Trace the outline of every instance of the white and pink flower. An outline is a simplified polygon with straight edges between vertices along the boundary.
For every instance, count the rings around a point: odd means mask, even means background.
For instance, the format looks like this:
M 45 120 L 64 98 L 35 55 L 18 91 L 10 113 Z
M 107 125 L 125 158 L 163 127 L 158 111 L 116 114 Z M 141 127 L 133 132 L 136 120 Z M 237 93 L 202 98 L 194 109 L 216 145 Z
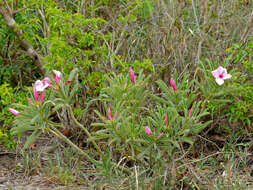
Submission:
M 61 79 L 61 75 L 62 76 L 61 72 L 56 70 L 53 70 L 53 71 L 55 75 L 56 84 L 60 84 L 59 83 Z
M 225 82 L 223 81 L 232 77 L 232 76 L 231 74 L 227 74 L 227 69 L 220 66 L 216 69 L 217 70 L 212 71 L 212 75 L 214 76 L 216 81 L 218 85 L 221 85 Z
M 10 112 L 16 116 L 19 116 L 20 114 L 20 112 L 12 108 L 8 108 Z
M 45 95 L 45 89 L 48 88 L 52 87 L 52 85 L 50 85 L 51 81 L 50 78 L 47 77 L 45 78 L 41 81 L 42 80 L 37 80 L 34 85 L 34 92 L 35 100 L 39 100 L 40 92 L 42 92 L 40 99 L 41 102 L 43 102 Z

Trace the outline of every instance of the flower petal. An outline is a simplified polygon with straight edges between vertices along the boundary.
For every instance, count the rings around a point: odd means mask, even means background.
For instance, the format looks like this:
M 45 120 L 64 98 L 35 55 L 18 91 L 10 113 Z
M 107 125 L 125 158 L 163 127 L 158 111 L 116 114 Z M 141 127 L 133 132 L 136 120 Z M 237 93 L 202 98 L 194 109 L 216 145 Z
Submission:
M 31 99 L 27 97 L 28 102 L 31 104 L 33 104 L 32 100 Z
M 228 79 L 232 77 L 232 75 L 231 74 L 227 74 L 223 76 L 223 79 Z
M 56 76 L 55 79 L 57 84 L 59 84 L 59 82 L 61 79 L 61 75 L 62 75 L 60 71 L 54 70 L 53 71 Z
M 170 84 L 172 87 L 175 92 L 177 89 L 177 87 L 174 79 L 172 77 L 170 80 Z
M 219 78 L 220 73 L 219 72 L 217 68 L 216 70 L 215 70 L 211 72 L 212 74 L 215 78 Z
M 16 110 L 12 108 L 8 108 L 10 112 L 14 114 L 15 116 L 19 116 L 19 112 Z
M 153 134 L 152 133 L 151 128 L 150 130 L 149 126 L 146 126 L 145 128 L 145 132 L 149 135 Z
M 108 110 L 108 120 L 111 120 L 111 111 L 109 107 Z
M 41 103 L 43 103 L 45 95 L 45 90 L 44 90 L 41 95 L 40 99 Z
M 53 70 L 53 71 L 56 76 L 56 77 L 60 78 L 61 76 L 61 72 L 56 70 Z
M 166 113 L 165 115 L 165 124 L 166 128 L 168 124 L 168 117 Z
M 116 120 L 118 115 L 118 112 L 115 113 L 117 114 L 115 114 L 113 119 Z
M 193 112 L 193 107 L 191 107 L 189 113 L 188 112 L 188 117 L 192 117 L 191 116 Z
M 158 139 L 163 136 L 163 133 L 161 133 L 158 135 Z
M 216 81 L 218 85 L 222 85 L 224 82 L 224 80 L 220 78 L 216 78 Z
M 135 77 L 133 69 L 130 67 L 129 70 L 130 70 L 130 74 L 132 83 L 136 82 L 135 81 Z
M 217 69 L 220 74 L 223 73 L 227 73 L 227 72 L 226 68 L 224 68 L 220 66 L 219 65 L 218 69 Z
M 45 77 L 42 82 L 43 82 L 43 85 L 51 83 L 51 81 L 49 77 Z

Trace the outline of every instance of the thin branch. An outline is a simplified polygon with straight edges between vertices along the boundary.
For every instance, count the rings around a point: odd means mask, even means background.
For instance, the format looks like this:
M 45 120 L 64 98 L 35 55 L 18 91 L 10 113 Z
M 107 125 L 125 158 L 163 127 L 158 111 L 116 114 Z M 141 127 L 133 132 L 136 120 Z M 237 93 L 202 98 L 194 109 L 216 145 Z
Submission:
M 192 164 L 198 162 L 208 159 L 210 157 L 212 157 L 219 154 L 225 154 L 225 152 L 216 152 L 216 153 L 209 155 L 201 159 L 197 159 L 193 161 L 185 163 L 177 167 L 178 168 L 182 168 L 184 166 Z
M 6 5 L 7 11 L 8 9 L 9 14 L 12 14 L 12 10 L 9 6 L 8 2 L 5 0 L 4 1 Z
M 17 10 L 12 11 L 12 14 L 15 14 L 25 10 L 30 7 L 34 5 L 34 4 L 31 5 Z
M 4 60 L 6 58 L 3 52 L 1 51 L 0 50 L 0 55 Z

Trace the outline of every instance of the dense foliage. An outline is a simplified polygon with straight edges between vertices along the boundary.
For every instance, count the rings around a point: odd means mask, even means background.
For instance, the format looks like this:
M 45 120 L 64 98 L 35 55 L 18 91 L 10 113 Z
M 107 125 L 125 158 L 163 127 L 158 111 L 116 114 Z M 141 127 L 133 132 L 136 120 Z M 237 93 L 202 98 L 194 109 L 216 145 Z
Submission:
M 109 183 L 112 188 L 122 184 L 126 189 L 152 186 L 154 190 L 169 186 L 197 189 L 202 186 L 214 184 L 205 178 L 204 182 L 187 173 L 192 172 L 188 159 L 200 158 L 213 151 L 224 152 L 224 162 L 228 162 L 234 153 L 227 153 L 231 150 L 250 148 L 247 137 L 252 137 L 253 115 L 253 44 L 252 15 L 253 1 L 196 1 L 130 0 L 110 1 L 106 0 L 92 1 L 25 0 L 21 1 L 0 0 L 0 141 L 9 151 L 15 148 L 22 134 L 29 134 L 22 150 L 29 151 L 29 147 L 43 134 L 51 138 L 53 134 L 77 152 L 76 161 L 81 155 L 95 171 L 93 175 L 102 176 L 98 183 Z M 217 161 L 205 159 L 202 163 L 196 162 L 203 171 Z M 217 145 L 213 135 L 223 139 L 221 145 Z M 62 177 L 64 184 L 71 184 L 74 180 Z M 227 182 L 216 181 L 215 184 L 222 188 Z M 200 144 L 204 138 L 206 144 Z M 79 141 L 85 142 L 83 147 Z M 202 151 L 196 151 L 200 147 Z

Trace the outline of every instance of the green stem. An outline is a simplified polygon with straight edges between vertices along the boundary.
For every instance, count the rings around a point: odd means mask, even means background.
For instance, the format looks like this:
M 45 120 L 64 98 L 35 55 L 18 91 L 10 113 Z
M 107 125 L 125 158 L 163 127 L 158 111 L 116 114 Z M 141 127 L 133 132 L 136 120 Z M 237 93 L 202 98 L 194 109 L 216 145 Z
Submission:
M 90 161 L 95 165 L 98 166 L 96 165 L 100 164 L 99 162 L 92 158 L 85 152 L 73 143 L 65 136 L 59 131 L 54 127 L 52 125 L 50 129 L 49 127 L 49 131 L 55 135 L 57 137 L 61 139 L 68 144 L 78 152 L 79 154 L 83 156 Z M 115 164 L 117 163 L 112 162 L 115 167 L 120 169 L 125 173 L 130 175 L 130 173 L 127 169 L 122 166 Z
M 152 148 L 151 146 L 150 153 L 149 158 L 150 156 L 149 160 L 150 168 L 152 168 Z
M 90 139 L 92 137 L 88 130 L 80 123 L 78 122 L 74 115 L 71 107 L 69 108 L 71 116 L 76 125 L 82 129 L 86 134 Z M 93 145 L 97 150 L 100 154 L 100 155 L 104 157 L 104 155 L 100 148 L 93 139 L 92 141 L 91 139 L 91 141 Z
M 49 131 L 59 138 L 63 140 L 64 142 L 68 144 L 75 149 L 78 153 L 86 158 L 94 164 L 97 165 L 98 163 L 98 161 L 97 161 L 92 158 L 85 152 L 76 145 L 73 143 L 64 135 L 54 127 L 51 126 L 51 128 L 49 128 Z

